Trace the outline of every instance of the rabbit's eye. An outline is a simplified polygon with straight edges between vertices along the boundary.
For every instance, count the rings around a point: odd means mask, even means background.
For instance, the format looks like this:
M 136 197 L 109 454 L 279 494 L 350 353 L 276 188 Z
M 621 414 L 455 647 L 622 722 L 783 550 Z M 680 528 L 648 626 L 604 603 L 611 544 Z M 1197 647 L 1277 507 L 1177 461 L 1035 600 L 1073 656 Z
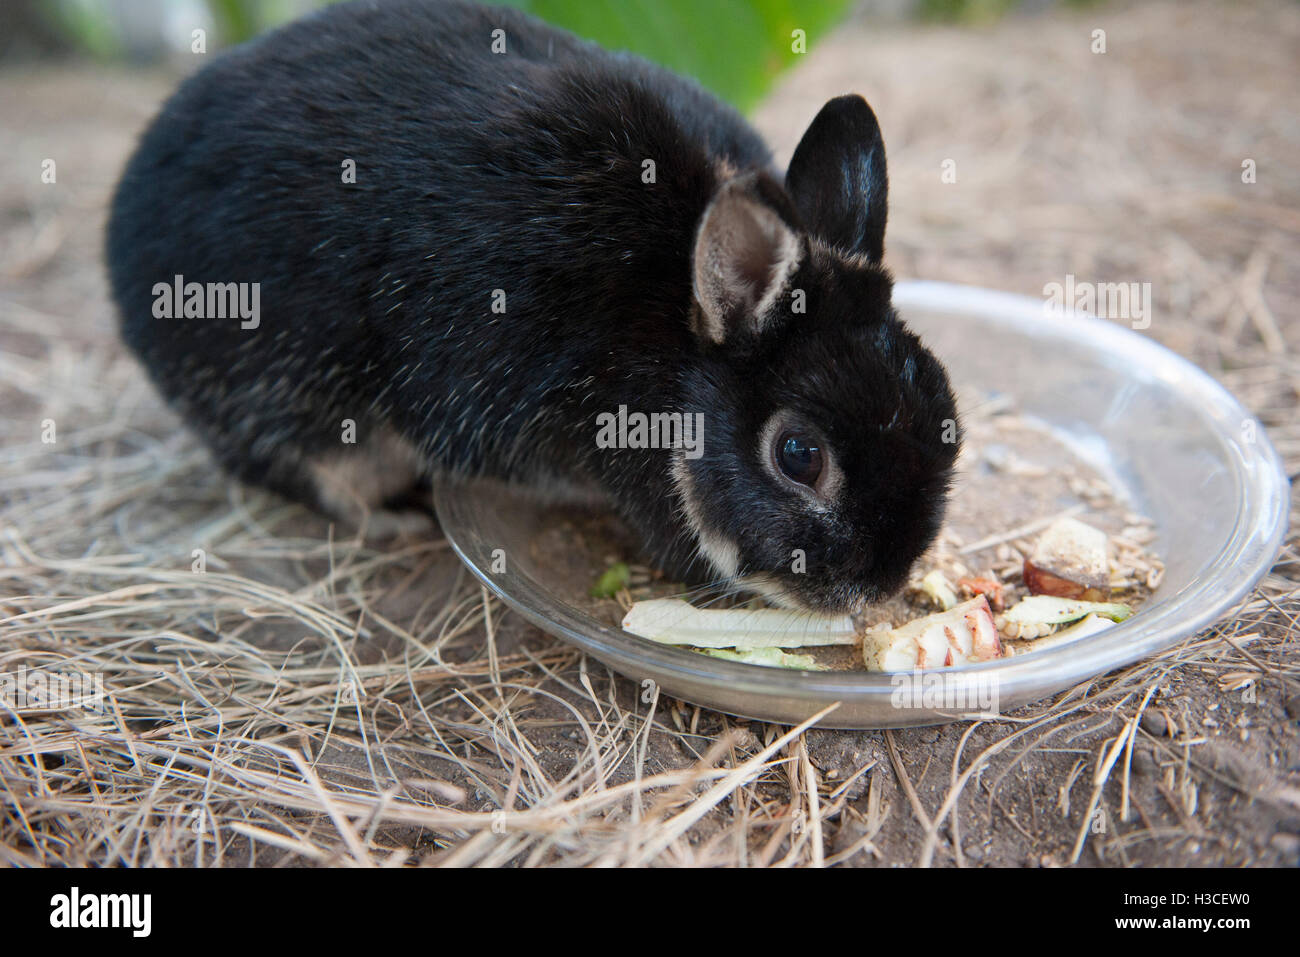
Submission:
M 808 436 L 786 432 L 779 437 L 775 451 L 777 462 L 782 472 L 793 481 L 809 486 L 814 486 L 823 468 L 823 454 L 818 441 Z

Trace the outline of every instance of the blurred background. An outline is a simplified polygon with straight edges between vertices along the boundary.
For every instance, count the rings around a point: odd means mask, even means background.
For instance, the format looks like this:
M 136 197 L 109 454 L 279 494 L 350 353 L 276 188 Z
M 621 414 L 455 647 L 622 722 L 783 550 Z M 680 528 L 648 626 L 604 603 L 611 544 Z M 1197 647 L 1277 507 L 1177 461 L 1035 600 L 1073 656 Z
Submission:
M 613 0 L 501 0 L 610 48 L 629 50 L 689 75 L 742 109 L 752 108 L 774 80 L 798 55 L 791 36 L 797 28 L 814 37 L 851 15 L 979 25 L 1009 14 L 1036 14 L 1057 6 L 1084 7 L 1096 0 Z M 140 63 L 189 57 L 191 30 L 203 27 L 213 49 L 236 44 L 298 17 L 333 0 L 5 0 L 7 29 L 0 34 L 0 57 L 80 56 Z M 725 35 L 724 44 L 711 42 Z

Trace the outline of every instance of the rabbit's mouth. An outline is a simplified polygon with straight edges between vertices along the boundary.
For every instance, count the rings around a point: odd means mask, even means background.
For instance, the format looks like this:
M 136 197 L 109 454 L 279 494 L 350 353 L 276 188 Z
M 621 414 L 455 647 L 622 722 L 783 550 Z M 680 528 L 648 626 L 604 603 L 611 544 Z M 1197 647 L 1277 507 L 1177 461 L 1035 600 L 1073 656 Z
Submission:
M 809 587 L 807 582 L 799 580 L 800 587 L 792 587 L 783 582 L 781 577 L 772 573 L 752 573 L 737 576 L 734 580 L 737 588 L 755 593 L 776 607 L 825 615 L 860 615 L 873 605 L 889 597 L 892 592 L 873 586 L 837 585 L 820 588 Z

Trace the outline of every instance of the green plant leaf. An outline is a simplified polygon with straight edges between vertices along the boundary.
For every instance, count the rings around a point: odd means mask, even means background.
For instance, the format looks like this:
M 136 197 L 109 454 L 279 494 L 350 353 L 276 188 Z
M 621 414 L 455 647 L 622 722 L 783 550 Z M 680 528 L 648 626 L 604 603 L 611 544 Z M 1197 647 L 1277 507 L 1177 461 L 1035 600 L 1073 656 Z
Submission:
M 648 0 L 505 0 L 509 4 L 612 50 L 627 50 L 692 77 L 719 96 L 745 111 L 756 104 L 780 72 L 801 56 L 793 50 L 793 30 L 804 30 L 807 49 L 811 49 L 846 11 L 850 0 Z

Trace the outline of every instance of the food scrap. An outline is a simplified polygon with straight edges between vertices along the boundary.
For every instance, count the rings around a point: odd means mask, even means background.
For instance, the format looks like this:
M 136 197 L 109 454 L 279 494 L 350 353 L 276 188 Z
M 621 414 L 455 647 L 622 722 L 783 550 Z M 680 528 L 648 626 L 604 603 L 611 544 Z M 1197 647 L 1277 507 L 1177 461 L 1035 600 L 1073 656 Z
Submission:
M 1059 624 L 1077 620 L 1091 613 L 1098 614 L 1117 622 L 1125 620 L 1132 612 L 1128 605 L 1118 603 L 1075 600 L 1043 595 L 1036 595 L 1024 599 L 1007 611 L 1004 617 L 1008 622 L 1027 623 Z
M 678 645 L 719 658 L 785 668 L 892 671 L 959 667 L 1086 641 L 1130 618 L 1160 585 L 1165 566 L 1152 549 L 1157 530 L 1101 476 L 1088 470 L 1079 454 L 1067 466 L 1037 425 L 992 402 L 969 421 L 971 446 L 990 450 L 985 459 L 968 458 L 966 498 L 954 499 L 945 525 L 903 591 L 852 616 L 831 617 L 765 606 L 760 598 L 735 607 L 699 609 L 638 583 L 618 593 L 625 630 L 660 643 Z M 727 594 L 712 599 L 720 605 L 738 600 Z
M 680 599 L 652 599 L 634 603 L 622 621 L 623 629 L 638 636 L 664 644 L 711 648 L 746 650 L 761 648 L 802 648 L 819 646 L 856 644 L 857 628 L 849 616 L 818 616 L 802 611 L 772 608 L 699 609 Z
M 724 649 L 704 649 L 702 653 L 712 657 L 763 666 L 819 671 L 828 670 L 828 667 L 817 662 L 811 655 L 786 653 L 778 648 L 754 648 L 743 651 Z
M 935 569 L 922 578 L 917 590 L 928 597 L 936 606 L 945 611 L 954 608 L 958 603 L 958 598 L 952 586 L 942 571 Z
M 917 619 L 897 628 L 879 626 L 866 632 L 863 644 L 864 661 L 867 669 L 877 671 L 895 671 L 948 666 L 992 660 L 1003 656 L 1003 648 L 987 601 L 982 595 L 947 610 Z
M 996 612 L 1002 611 L 1004 607 L 1003 591 L 1004 587 L 1003 583 L 994 578 L 968 577 L 959 578 L 958 585 L 967 597 L 982 595 L 987 599 L 992 610 Z
M 1109 596 L 1110 584 L 1107 537 L 1104 532 L 1073 518 L 1063 518 L 1050 525 L 1040 538 L 1031 556 L 1024 561 L 1023 580 L 1031 594 L 1101 601 Z
M 612 598 L 622 590 L 628 587 L 630 580 L 630 566 L 624 562 L 615 562 L 603 573 L 590 590 L 591 597 Z

